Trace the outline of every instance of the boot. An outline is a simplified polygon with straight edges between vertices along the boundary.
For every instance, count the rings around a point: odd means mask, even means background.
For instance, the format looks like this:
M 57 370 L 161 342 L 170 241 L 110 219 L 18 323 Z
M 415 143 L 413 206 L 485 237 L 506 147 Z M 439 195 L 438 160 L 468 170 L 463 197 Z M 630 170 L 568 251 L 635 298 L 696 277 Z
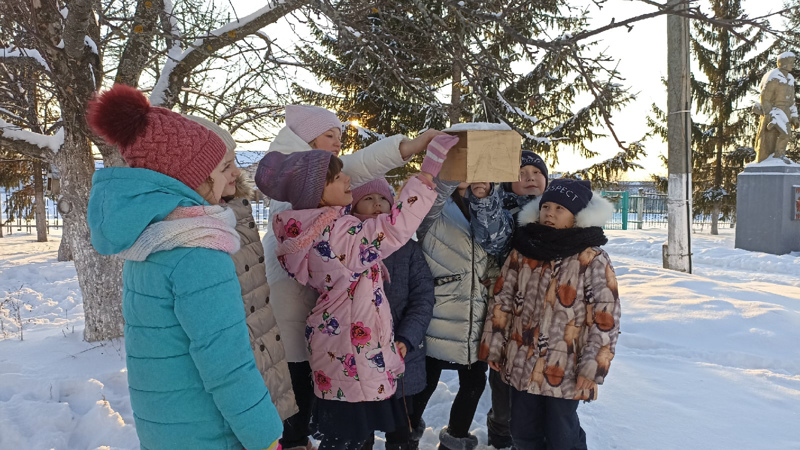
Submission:
M 489 433 L 488 438 L 488 445 L 493 447 L 496 449 L 503 449 L 510 448 L 511 450 L 515 450 L 513 446 L 513 441 L 511 436 L 505 436 Z
M 470 434 L 466 437 L 462 438 L 458 438 L 454 437 L 448 433 L 448 428 L 444 426 L 439 435 L 440 443 L 438 447 L 439 450 L 474 450 L 478 444 L 478 440 L 476 436 Z
M 427 427 L 426 426 L 424 419 L 420 418 L 420 423 L 413 429 L 411 433 L 410 440 L 418 442 L 422 437 Z

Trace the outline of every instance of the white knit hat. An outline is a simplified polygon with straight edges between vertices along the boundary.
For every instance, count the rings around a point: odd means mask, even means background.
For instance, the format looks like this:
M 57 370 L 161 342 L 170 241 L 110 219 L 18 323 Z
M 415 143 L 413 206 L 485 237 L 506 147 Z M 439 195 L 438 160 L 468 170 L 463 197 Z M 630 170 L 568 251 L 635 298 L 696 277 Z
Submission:
M 215 123 L 205 118 L 187 114 L 181 114 L 183 117 L 193 121 L 203 126 L 213 132 L 221 138 L 225 145 L 227 151 L 234 150 L 237 145 L 234 139 L 230 133 Z
M 287 126 L 299 137 L 305 142 L 310 143 L 326 131 L 332 128 L 341 128 L 342 124 L 338 117 L 332 112 L 326 109 L 314 106 L 306 105 L 288 105 L 285 107 L 286 113 L 285 117 Z

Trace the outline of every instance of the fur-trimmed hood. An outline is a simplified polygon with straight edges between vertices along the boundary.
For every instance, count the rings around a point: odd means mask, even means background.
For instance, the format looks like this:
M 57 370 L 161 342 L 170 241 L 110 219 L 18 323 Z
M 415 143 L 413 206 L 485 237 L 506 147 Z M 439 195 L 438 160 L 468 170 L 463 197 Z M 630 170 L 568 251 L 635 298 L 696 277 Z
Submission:
M 575 216 L 575 228 L 584 228 L 596 226 L 601 227 L 612 218 L 614 210 L 613 205 L 598 192 L 594 192 L 588 205 Z M 518 216 L 518 222 L 521 227 L 531 223 L 539 222 L 541 197 L 540 196 L 523 207 Z

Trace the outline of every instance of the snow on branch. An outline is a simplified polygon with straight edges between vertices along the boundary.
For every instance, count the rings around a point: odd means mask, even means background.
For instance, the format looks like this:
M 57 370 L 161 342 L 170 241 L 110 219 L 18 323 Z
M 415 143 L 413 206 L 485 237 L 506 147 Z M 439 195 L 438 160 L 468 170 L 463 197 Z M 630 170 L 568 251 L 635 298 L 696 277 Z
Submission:
M 12 151 L 44 160 L 51 160 L 54 155 L 59 151 L 64 141 L 64 132 L 63 127 L 58 130 L 55 135 L 45 135 L 24 130 L 17 126 L 0 119 L 0 146 L 5 147 Z
M 212 31 L 205 36 L 196 40 L 185 50 L 181 49 L 179 41 L 176 40 L 168 54 L 168 59 L 150 96 L 150 100 L 153 105 L 171 107 L 174 102 L 175 97 L 186 77 L 195 68 L 217 51 L 259 31 L 266 26 L 275 22 L 290 12 L 306 4 L 309 0 L 272 0 L 259 10 L 245 17 L 233 21 Z M 168 0 L 164 2 L 166 10 L 172 3 Z M 177 31 L 177 27 L 173 24 L 173 30 Z M 171 10 L 167 14 L 172 17 Z
M 50 70 L 49 66 L 38 50 L 15 47 L 9 47 L 5 48 L 0 48 L 0 59 L 4 60 L 14 58 L 20 58 L 21 61 L 26 60 L 37 64 L 49 72 Z

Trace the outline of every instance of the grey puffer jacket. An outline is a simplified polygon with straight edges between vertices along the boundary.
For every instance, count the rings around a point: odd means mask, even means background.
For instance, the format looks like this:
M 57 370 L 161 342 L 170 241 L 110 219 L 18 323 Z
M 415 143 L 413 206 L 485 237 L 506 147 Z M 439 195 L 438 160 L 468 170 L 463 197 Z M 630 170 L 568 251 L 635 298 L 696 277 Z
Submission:
M 284 420 L 298 412 L 280 331 L 270 303 L 270 290 L 266 277 L 264 251 L 254 219 L 249 201 L 244 198 L 236 197 L 228 202 L 228 206 L 235 213 L 237 221 L 236 229 L 241 239 L 241 250 L 232 256 L 241 288 L 251 346 L 254 352 L 256 365 L 261 374 L 270 393 L 271 398 L 280 416 Z M 238 185 L 237 195 L 242 192 Z
M 435 288 L 435 302 L 432 320 L 426 334 L 427 355 L 437 359 L 467 365 L 478 361 L 478 350 L 487 309 L 488 291 L 484 283 L 489 279 L 490 263 L 494 261 L 474 240 L 469 222 L 450 196 L 459 184 L 436 180 L 438 197 L 427 217 L 419 228 L 417 234 L 433 276 Z

